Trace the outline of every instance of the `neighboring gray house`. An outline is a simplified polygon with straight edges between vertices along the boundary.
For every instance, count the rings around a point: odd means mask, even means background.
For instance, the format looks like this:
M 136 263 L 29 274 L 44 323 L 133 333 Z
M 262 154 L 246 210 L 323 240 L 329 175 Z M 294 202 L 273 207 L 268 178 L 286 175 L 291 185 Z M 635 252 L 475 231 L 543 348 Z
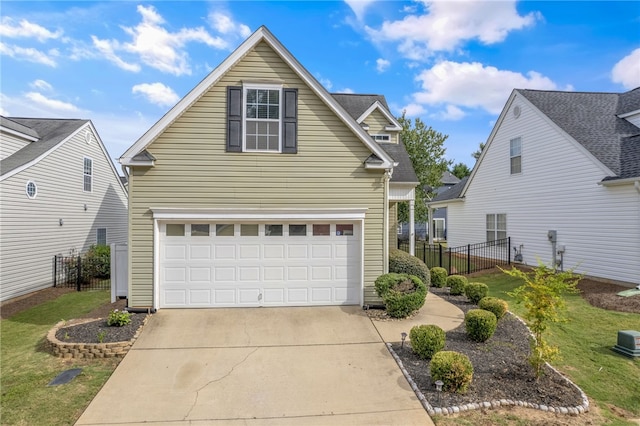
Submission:
M 0 302 L 9 299 L 52 286 L 53 255 L 83 252 L 94 244 L 127 243 L 127 194 L 111 159 L 90 120 L 21 118 L 0 117 Z
M 448 208 L 447 241 L 453 246 L 511 237 L 512 253 L 518 252 L 525 264 L 535 265 L 540 261 L 549 265 L 555 263 L 565 269 L 574 268 L 578 273 L 632 285 L 640 284 L 640 87 L 625 93 L 603 93 L 514 90 L 504 108 L 469 179 L 434 198 L 428 205 Z

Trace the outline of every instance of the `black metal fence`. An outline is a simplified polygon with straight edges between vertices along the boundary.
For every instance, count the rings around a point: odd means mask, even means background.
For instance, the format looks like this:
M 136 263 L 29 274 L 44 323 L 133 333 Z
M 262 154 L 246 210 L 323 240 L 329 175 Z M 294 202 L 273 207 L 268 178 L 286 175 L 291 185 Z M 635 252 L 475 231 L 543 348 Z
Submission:
M 415 256 L 419 258 L 430 268 L 437 266 L 447 269 L 449 274 L 468 274 L 479 271 L 493 268 L 497 266 L 506 266 L 511 264 L 510 241 L 510 236 L 508 238 L 487 242 L 449 248 L 442 244 L 429 244 L 423 241 L 415 241 Z M 406 252 L 410 251 L 409 241 L 402 241 L 398 240 L 398 248 Z
M 97 263 L 92 259 L 88 259 L 80 255 L 65 256 L 57 255 L 53 259 L 53 287 L 75 287 L 77 291 L 88 290 L 110 289 L 111 282 L 110 277 L 110 263 L 101 262 Z

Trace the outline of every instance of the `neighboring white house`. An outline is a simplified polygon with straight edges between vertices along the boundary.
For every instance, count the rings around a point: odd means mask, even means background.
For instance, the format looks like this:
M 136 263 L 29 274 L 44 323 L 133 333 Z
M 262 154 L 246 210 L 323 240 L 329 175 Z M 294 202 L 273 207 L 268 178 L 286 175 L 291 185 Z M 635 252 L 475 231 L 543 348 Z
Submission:
M 520 253 L 524 264 L 535 265 L 540 261 L 550 266 L 554 262 L 565 269 L 572 269 L 586 275 L 633 285 L 640 283 L 640 127 L 640 87 L 625 93 L 594 93 L 514 90 L 504 108 L 470 177 L 432 200 L 430 207 L 448 207 L 447 241 L 452 247 L 511 236 L 512 254 Z
M 127 195 L 116 169 L 90 120 L 20 118 L 0 117 L 0 302 L 9 299 L 52 286 L 53 257 L 58 254 L 68 255 L 72 251 L 80 254 L 94 244 L 127 243 Z

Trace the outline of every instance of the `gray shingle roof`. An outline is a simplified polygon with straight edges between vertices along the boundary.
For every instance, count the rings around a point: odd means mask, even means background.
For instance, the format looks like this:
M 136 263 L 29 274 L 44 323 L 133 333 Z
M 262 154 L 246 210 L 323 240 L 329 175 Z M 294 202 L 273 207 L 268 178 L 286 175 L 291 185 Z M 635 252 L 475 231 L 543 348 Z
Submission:
M 38 138 L 39 136 L 36 131 L 32 129 L 3 116 L 0 116 L 0 125 L 7 128 L 12 130 L 29 136 L 34 138 Z
M 394 143 L 382 143 L 378 142 L 378 144 L 388 155 L 392 157 L 395 162 L 400 163 L 394 167 L 392 176 L 390 182 L 397 183 L 419 183 L 419 180 L 412 166 L 411 160 L 405 148 L 403 143 L 396 144 Z
M 441 184 L 444 185 L 454 185 L 461 181 L 460 180 L 460 179 L 448 171 L 444 171 L 441 178 Z
M 627 164 L 630 158 L 637 158 L 640 154 L 637 150 L 640 146 L 636 143 L 625 144 L 625 154 L 622 155 L 623 141 L 627 138 L 640 134 L 640 129 L 629 122 L 616 116 L 621 108 L 628 111 L 640 109 L 640 92 L 638 88 L 626 93 L 561 92 L 528 90 L 516 90 L 523 96 L 579 143 L 583 145 L 591 154 L 616 174 L 607 178 L 617 178 L 636 177 L 627 174 L 633 173 L 634 168 Z
M 462 178 L 457 184 L 450 187 L 446 190 L 437 194 L 431 201 L 433 202 L 451 200 L 459 198 L 466 183 L 469 177 L 469 176 Z
M 357 119 L 374 103 L 378 100 L 388 111 L 389 109 L 385 98 L 383 95 L 369 94 L 353 94 L 331 93 L 332 97 L 339 103 L 352 118 Z
M 32 130 L 40 138 L 33 142 L 6 158 L 0 161 L 0 173 L 3 175 L 34 160 L 61 142 L 82 126 L 86 124 L 90 120 L 74 119 L 51 119 L 21 118 L 7 117 L 6 119 Z

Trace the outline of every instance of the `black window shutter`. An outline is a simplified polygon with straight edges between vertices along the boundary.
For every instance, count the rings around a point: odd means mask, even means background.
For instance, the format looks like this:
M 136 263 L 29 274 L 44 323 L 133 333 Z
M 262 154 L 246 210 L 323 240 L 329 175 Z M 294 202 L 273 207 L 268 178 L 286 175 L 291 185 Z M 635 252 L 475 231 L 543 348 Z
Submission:
M 229 86 L 227 89 L 227 131 L 226 152 L 242 152 L 242 87 L 236 86 Z
M 282 124 L 283 128 L 283 135 L 282 140 L 283 142 L 282 153 L 297 153 L 297 117 L 298 113 L 297 106 L 298 90 L 294 88 L 295 89 L 283 89 L 284 104 L 284 108 Z

